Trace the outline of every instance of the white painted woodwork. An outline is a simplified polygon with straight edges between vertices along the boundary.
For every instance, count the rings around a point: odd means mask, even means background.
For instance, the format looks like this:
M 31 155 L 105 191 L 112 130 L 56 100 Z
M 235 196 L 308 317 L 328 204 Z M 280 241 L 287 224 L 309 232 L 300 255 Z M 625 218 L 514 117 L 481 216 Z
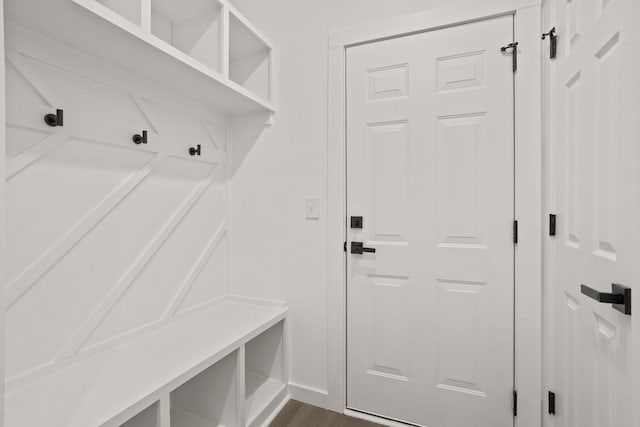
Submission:
M 272 49 L 256 29 L 225 2 L 195 1 L 176 4 L 163 0 L 80 2 L 111 23 L 101 20 L 70 1 L 39 4 L 38 14 L 24 15 L 30 5 L 12 0 L 6 28 L 7 44 L 3 88 L 7 86 L 7 143 L 2 152 L 2 167 L 6 169 L 7 257 L 6 312 L 7 426 L 124 426 L 131 427 L 256 426 L 270 419 L 287 398 L 285 305 L 229 296 L 227 280 L 227 141 L 231 119 L 238 120 L 236 113 L 273 112 L 271 104 L 227 79 L 209 75 L 209 68 L 229 74 L 229 13 L 237 16 L 247 34 L 262 43 L 270 61 Z M 251 375 L 261 374 L 245 397 L 245 343 L 251 341 Z M 64 39 L 52 26 L 73 22 L 76 30 L 91 28 L 82 38 Z M 42 117 L 58 108 L 64 109 L 64 127 L 48 127 Z M 134 55 L 151 71 L 131 75 L 140 68 L 121 66 Z M 136 48 L 113 23 L 137 36 L 145 32 Z M 148 130 L 148 144 L 134 145 L 131 136 Z M 271 61 L 262 83 L 270 95 Z M 158 70 L 168 71 L 164 86 L 155 83 Z M 133 47 L 123 56 L 110 56 L 121 46 Z M 202 156 L 191 156 L 188 148 L 201 145 Z M 37 21 L 55 9 L 44 26 Z M 247 424 L 247 402 L 253 407 Z M 188 67 L 194 67 L 201 79 L 195 78 Z M 238 50 L 253 48 L 240 42 Z M 175 61 L 187 57 L 186 67 Z
M 115 68 L 17 27 L 9 25 L 6 74 L 8 103 L 7 186 L 8 257 L 7 270 L 7 376 L 10 389 L 60 368 L 85 351 L 111 345 L 131 335 L 171 321 L 175 313 L 183 313 L 226 296 L 226 124 L 208 108 L 130 76 Z M 62 107 L 65 112 L 65 126 L 52 128 L 44 124 L 43 115 Z M 144 129 L 149 131 L 149 144 L 135 145 L 130 138 Z M 189 146 L 201 144 L 203 156 L 195 158 L 188 154 Z
M 391 12 L 388 19 L 346 28 L 330 33 L 329 76 L 329 145 L 328 196 L 329 236 L 328 245 L 330 298 L 329 312 L 341 314 L 332 316 L 329 325 L 330 342 L 329 381 L 331 393 L 328 397 L 329 405 L 336 410 L 342 411 L 346 397 L 345 362 L 340 355 L 345 354 L 346 330 L 344 296 L 346 292 L 345 255 L 333 248 L 342 246 L 345 236 L 346 195 L 344 174 L 346 165 L 345 101 L 345 49 L 352 45 L 417 33 L 510 13 L 515 17 L 514 36 L 519 42 L 519 69 L 516 75 L 515 120 L 516 201 L 515 206 L 516 216 L 521 222 L 519 241 L 515 253 L 515 357 L 514 382 L 518 392 L 518 416 L 515 423 L 522 426 L 536 426 L 541 424 L 542 386 L 540 372 L 542 368 L 541 340 L 542 310 L 541 265 L 542 203 L 541 70 L 541 0 L 490 0 L 484 1 L 464 0 L 459 2 L 446 1 L 423 13 L 393 18 Z M 292 394 L 317 402 L 323 402 L 325 398 L 317 390 L 291 387 Z
M 6 85 L 0 78 L 0 136 L 0 177 L 6 176 L 6 152 L 7 142 L 6 113 Z M 0 179 L 0 271 L 6 272 L 7 262 L 6 257 L 7 253 L 6 238 L 6 185 L 5 180 Z M 5 390 L 5 347 L 3 343 L 0 353 L 0 396 L 4 396 Z M 5 47 L 4 1 L 0 0 L 0 48 L 4 53 Z M 1 275 L 0 284 L 0 307 L 5 307 L 6 301 L 6 273 Z M 4 309 L 0 311 L 0 342 L 4 343 L 5 339 L 5 316 Z M 0 399 L 0 427 L 4 426 L 4 418 L 5 408 L 4 399 Z M 0 58 L 0 76 L 4 76 L 6 71 L 4 56 Z
M 364 229 L 347 229 L 348 243 L 356 240 L 376 249 L 376 254 L 347 255 L 347 404 L 349 408 L 431 427 L 473 425 L 512 426 L 511 397 L 514 380 L 514 250 L 511 227 L 514 217 L 514 89 L 510 55 L 502 55 L 499 48 L 513 39 L 513 17 L 509 15 L 480 22 L 348 48 L 347 53 L 347 216 L 363 215 Z
M 156 402 L 139 413 L 132 418 L 121 425 L 121 427 L 161 427 L 160 422 L 160 407 L 159 402 Z
M 151 0 L 151 30 L 152 34 L 206 65 L 214 71 L 221 72 L 222 19 L 222 5 L 214 0 L 193 0 L 185 2 L 177 2 L 170 0 Z
M 221 113 L 230 115 L 254 112 L 274 113 L 271 89 L 272 70 L 270 62 L 272 46 L 257 29 L 244 18 L 225 0 L 189 0 L 177 2 L 166 0 L 54 0 L 43 2 L 36 0 L 11 0 L 6 3 L 7 20 L 63 43 L 68 46 L 103 60 L 165 87 L 184 94 L 215 108 Z M 228 17 L 230 13 L 243 25 L 249 43 L 229 41 L 230 34 L 235 37 L 239 30 L 231 29 Z M 230 76 L 229 60 L 238 57 L 244 61 L 234 61 L 233 72 Z M 263 46 L 258 55 L 253 53 L 254 43 Z
M 557 213 L 558 231 L 547 246 L 551 252 L 547 287 L 550 291 L 549 343 L 551 347 L 549 388 L 557 394 L 556 416 L 546 422 L 559 427 L 606 427 L 639 425 L 638 408 L 633 403 L 633 372 L 639 356 L 632 352 L 639 335 L 633 332 L 632 317 L 614 310 L 610 304 L 599 303 L 580 293 L 582 284 L 603 292 L 611 292 L 611 283 L 617 283 L 633 288 L 634 294 L 640 291 L 631 270 L 638 262 L 637 253 L 633 254 L 633 225 L 638 218 L 633 209 L 638 187 L 633 170 L 638 167 L 633 158 L 637 135 L 637 97 L 638 41 L 637 2 L 630 0 L 558 0 L 547 2 L 559 35 L 558 57 L 550 67 L 545 92 L 549 99 L 549 171 L 547 184 L 551 213 Z
M 246 415 L 247 425 L 257 427 L 263 425 L 264 417 L 274 411 L 268 407 L 281 399 L 275 399 L 285 392 L 284 339 L 284 323 L 281 322 L 245 345 L 245 381 Z
M 208 426 L 234 426 L 239 425 L 237 418 L 237 394 L 238 368 L 237 364 L 238 356 L 237 351 L 230 354 L 223 359 L 188 381 L 177 389 L 171 392 L 171 427 Z
M 229 17 L 229 78 L 235 82 L 266 99 L 272 99 L 271 77 L 272 71 L 272 48 L 253 32 L 244 19 L 239 15 L 231 13 Z
M 218 416 L 217 421 L 229 421 L 233 415 L 234 405 L 232 400 L 223 402 L 215 398 L 234 399 L 236 395 L 229 389 L 236 386 L 228 383 L 238 378 L 235 355 L 240 347 L 272 326 L 282 321 L 286 315 L 286 308 L 281 307 L 226 301 L 177 320 L 139 338 L 115 346 L 11 392 L 7 396 L 7 425 L 14 427 L 44 425 L 55 427 L 117 426 L 139 413 L 166 393 L 171 391 L 172 416 L 181 419 L 185 412 L 211 418 Z M 208 379 L 224 380 L 211 383 Z M 211 399 L 211 404 L 207 405 L 205 399 Z
M 137 25 L 141 25 L 142 23 L 143 16 L 142 12 L 143 6 L 142 0 L 95 0 L 99 3 L 103 5 L 124 18 Z

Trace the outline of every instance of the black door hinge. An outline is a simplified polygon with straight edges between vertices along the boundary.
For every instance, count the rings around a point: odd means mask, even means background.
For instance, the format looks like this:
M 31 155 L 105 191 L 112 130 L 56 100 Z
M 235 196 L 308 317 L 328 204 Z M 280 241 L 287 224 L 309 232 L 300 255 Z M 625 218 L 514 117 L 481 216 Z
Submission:
M 513 225 L 513 243 L 516 244 L 518 243 L 518 221 L 516 220 L 514 220 Z
M 545 40 L 548 36 L 550 40 L 550 59 L 555 59 L 557 55 L 557 41 L 558 37 L 556 34 L 556 29 L 554 26 L 549 32 L 545 33 L 542 34 L 542 40 Z
M 519 43 L 517 42 L 512 42 L 514 43 L 509 43 L 508 45 L 501 47 L 500 51 L 504 53 L 508 51 L 509 49 L 512 56 L 512 68 L 513 72 L 517 72 L 517 48 Z
M 549 217 L 549 235 L 552 236 L 556 236 L 556 214 L 550 214 Z
M 347 243 L 345 240 L 343 248 L 344 252 L 347 252 Z
M 513 393 L 512 403 L 513 415 L 516 416 L 517 416 L 518 406 L 518 395 L 516 390 L 514 390 Z
M 556 404 L 556 396 L 554 392 L 550 391 L 548 393 L 548 413 L 554 416 L 556 412 L 555 408 L 556 408 L 555 402 Z

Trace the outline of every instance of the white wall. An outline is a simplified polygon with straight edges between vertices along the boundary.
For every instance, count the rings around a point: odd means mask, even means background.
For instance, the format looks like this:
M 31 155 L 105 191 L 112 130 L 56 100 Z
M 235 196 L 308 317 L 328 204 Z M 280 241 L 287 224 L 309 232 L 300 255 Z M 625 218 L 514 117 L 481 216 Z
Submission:
M 7 32 L 6 71 L 7 99 L 7 247 L 7 292 L 6 363 L 9 390 L 87 355 L 209 304 L 226 295 L 226 124 L 204 106 L 13 25 Z M 63 127 L 48 127 L 42 116 L 63 107 L 66 119 Z M 135 145 L 130 138 L 144 129 L 149 130 L 149 144 Z M 201 143 L 202 157 L 190 157 L 188 148 Z
M 231 149 L 231 162 L 237 165 L 232 171 L 230 208 L 231 228 L 231 291 L 238 294 L 270 299 L 286 300 L 290 305 L 291 331 L 291 382 L 300 387 L 327 393 L 327 319 L 340 313 L 327 313 L 327 237 L 326 214 L 327 180 L 327 80 L 328 36 L 333 30 L 363 23 L 423 11 L 450 3 L 454 0 L 334 0 L 312 1 L 288 0 L 233 0 L 234 5 L 271 39 L 276 47 L 275 101 L 278 112 L 272 127 L 264 131 L 252 147 L 243 146 L 235 137 Z M 321 196 L 321 220 L 305 220 L 305 200 L 306 196 Z

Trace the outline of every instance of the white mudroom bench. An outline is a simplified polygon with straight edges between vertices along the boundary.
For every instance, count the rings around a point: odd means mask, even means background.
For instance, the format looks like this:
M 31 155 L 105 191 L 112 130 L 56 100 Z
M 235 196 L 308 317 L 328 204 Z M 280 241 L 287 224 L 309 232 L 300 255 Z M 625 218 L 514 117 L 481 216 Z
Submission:
M 249 303 L 232 298 L 84 359 L 37 381 L 25 385 L 9 392 L 6 399 L 7 427 L 170 427 L 259 426 L 265 424 L 287 398 L 286 358 L 286 307 L 282 305 Z

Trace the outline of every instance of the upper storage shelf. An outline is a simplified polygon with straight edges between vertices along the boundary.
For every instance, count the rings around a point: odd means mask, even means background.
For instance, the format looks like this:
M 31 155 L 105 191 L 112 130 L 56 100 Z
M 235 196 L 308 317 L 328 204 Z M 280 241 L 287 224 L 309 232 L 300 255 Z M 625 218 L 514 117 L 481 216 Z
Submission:
M 7 20 L 20 25 L 132 72 L 142 77 L 184 94 L 219 109 L 222 113 L 239 114 L 254 112 L 275 113 L 272 102 L 273 48 L 270 42 L 232 6 L 225 0 L 22 0 L 5 2 Z

